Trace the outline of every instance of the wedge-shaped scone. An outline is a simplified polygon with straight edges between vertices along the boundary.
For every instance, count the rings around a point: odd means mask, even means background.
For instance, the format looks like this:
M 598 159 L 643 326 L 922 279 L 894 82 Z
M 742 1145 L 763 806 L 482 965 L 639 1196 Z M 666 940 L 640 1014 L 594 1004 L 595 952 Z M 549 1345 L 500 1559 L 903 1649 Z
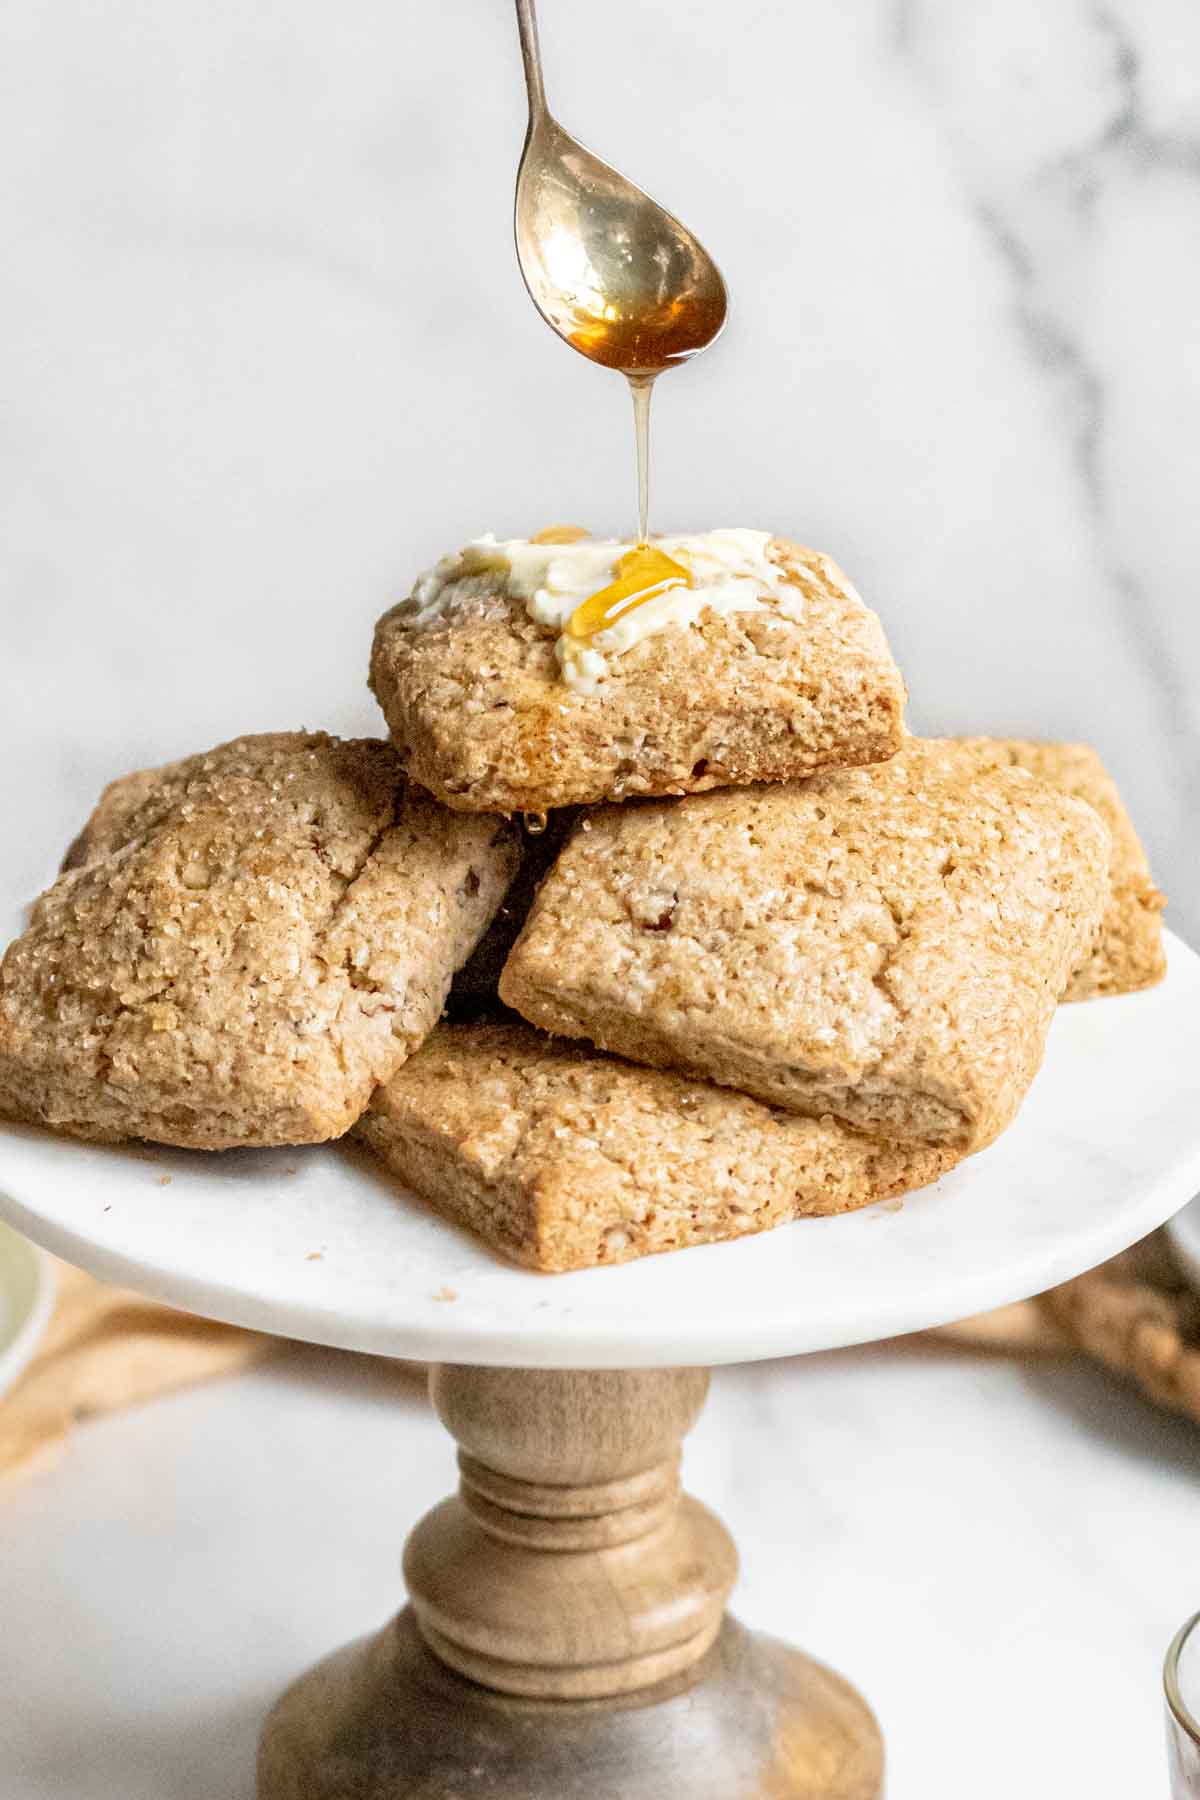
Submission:
M 1074 974 L 1063 998 L 1073 1001 L 1134 991 L 1157 984 L 1167 970 L 1160 921 L 1165 899 L 1154 884 L 1144 850 L 1115 783 L 1096 751 L 1086 744 L 1009 739 L 963 738 L 938 741 L 949 757 L 970 768 L 1018 767 L 1093 806 L 1106 823 L 1111 836 L 1110 897 L 1095 947 Z
M 582 650 L 561 624 L 576 599 L 607 581 L 626 544 L 493 545 L 483 540 L 418 582 L 413 598 L 390 610 L 376 626 L 370 681 L 402 761 L 414 778 L 456 810 L 535 811 L 633 796 L 674 794 L 799 777 L 825 767 L 869 764 L 890 756 L 901 742 L 904 689 L 878 621 L 829 558 L 762 533 L 728 532 L 662 542 L 701 568 L 711 558 L 711 586 L 666 593 Z M 676 620 L 669 610 L 684 604 L 697 615 Z M 627 637 L 651 624 L 656 628 L 622 647 Z
M 1008 1124 L 1039 1064 L 1055 1004 L 1092 943 L 1108 896 L 1108 832 L 1092 808 L 1016 770 L 949 772 L 913 745 L 877 769 L 839 772 L 796 785 L 599 811 L 582 821 L 543 886 L 501 978 L 500 997 L 534 1023 L 648 1064 L 695 1072 L 785 1108 L 834 1118 L 888 1138 L 979 1149 Z
M 398 1178 L 445 1214 L 528 1267 L 555 1271 L 582 1268 L 757 1232 L 801 1216 L 840 1213 L 925 1185 L 957 1160 L 950 1150 L 876 1143 L 837 1124 L 778 1112 L 744 1096 L 547 1038 L 515 1019 L 443 1026 L 377 1095 L 356 1130 Z
M 298 733 L 249 737 L 109 788 L 73 850 L 75 863 L 35 905 L 29 926 L 0 963 L 0 1112 L 100 1141 L 137 1137 L 200 1149 L 318 1141 L 345 1133 L 382 1082 L 434 1028 L 450 984 L 502 899 L 517 862 L 512 830 L 493 819 L 457 817 L 408 784 L 389 745 Z

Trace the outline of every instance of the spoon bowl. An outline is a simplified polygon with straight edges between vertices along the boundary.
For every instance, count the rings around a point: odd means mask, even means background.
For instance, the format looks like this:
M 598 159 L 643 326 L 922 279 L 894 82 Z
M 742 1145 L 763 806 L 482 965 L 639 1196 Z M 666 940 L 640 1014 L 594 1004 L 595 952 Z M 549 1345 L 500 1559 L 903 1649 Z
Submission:
M 563 340 L 592 361 L 634 377 L 650 378 L 685 361 L 714 341 L 728 314 L 726 288 L 718 268 L 697 238 L 673 215 L 566 132 L 546 108 L 533 0 L 516 0 L 531 119 L 515 188 L 515 238 L 520 271 L 537 311 Z
M 628 179 L 585 148 L 544 111 L 531 125 L 517 179 L 515 233 L 520 270 L 536 309 L 561 338 L 590 360 L 630 375 L 656 375 L 691 358 L 715 339 L 726 321 L 726 286 L 713 260 L 690 230 Z

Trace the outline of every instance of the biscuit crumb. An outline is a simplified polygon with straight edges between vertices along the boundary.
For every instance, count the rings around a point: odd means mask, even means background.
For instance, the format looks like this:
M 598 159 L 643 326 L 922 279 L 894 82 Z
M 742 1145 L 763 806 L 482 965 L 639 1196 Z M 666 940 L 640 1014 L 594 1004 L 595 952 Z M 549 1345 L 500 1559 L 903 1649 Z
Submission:
M 323 1260 L 324 1252 L 322 1251 L 308 1253 L 306 1260 L 313 1261 L 318 1261 Z
M 443 1286 L 433 1294 L 432 1298 L 436 1301 L 451 1302 L 456 1301 L 458 1297 L 456 1290 L 448 1286 Z
M 173 1178 L 169 1175 L 164 1175 L 158 1178 L 157 1186 L 164 1187 L 171 1185 Z

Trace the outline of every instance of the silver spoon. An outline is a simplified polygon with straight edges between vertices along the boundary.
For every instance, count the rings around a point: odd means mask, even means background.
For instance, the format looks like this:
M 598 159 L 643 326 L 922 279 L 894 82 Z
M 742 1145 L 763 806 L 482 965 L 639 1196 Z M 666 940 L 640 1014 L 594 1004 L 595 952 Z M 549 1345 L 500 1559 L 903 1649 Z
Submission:
M 534 0 L 515 0 L 529 104 L 529 124 L 516 184 L 515 235 L 519 266 L 533 304 L 556 333 L 581 354 L 628 377 L 633 395 L 638 452 L 639 542 L 645 542 L 647 529 L 649 404 L 652 382 L 662 371 L 681 364 L 713 342 L 726 322 L 727 292 L 719 270 L 698 240 L 679 220 L 563 130 L 546 105 Z

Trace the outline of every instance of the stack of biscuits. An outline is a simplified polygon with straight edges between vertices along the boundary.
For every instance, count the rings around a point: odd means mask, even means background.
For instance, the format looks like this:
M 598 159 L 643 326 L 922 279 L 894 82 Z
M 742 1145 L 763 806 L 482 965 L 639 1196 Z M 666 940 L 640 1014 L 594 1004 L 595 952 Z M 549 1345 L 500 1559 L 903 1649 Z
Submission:
M 378 622 L 370 672 L 391 742 L 295 733 L 252 736 L 110 785 L 0 968 L 0 1114 L 95 1141 L 145 1140 L 215 1151 L 360 1137 L 404 1186 L 520 1263 L 547 1271 L 592 1267 L 860 1207 L 936 1181 L 1007 1128 L 1038 1071 L 1055 1005 L 1150 986 L 1164 973 L 1158 895 L 1136 834 L 1101 760 L 1086 746 L 981 739 L 917 739 L 904 731 L 904 689 L 878 621 L 829 558 L 776 538 L 768 553 L 794 604 L 701 616 L 641 639 L 588 691 L 565 683 L 552 627 L 536 620 L 497 567 L 430 619 L 410 600 Z

